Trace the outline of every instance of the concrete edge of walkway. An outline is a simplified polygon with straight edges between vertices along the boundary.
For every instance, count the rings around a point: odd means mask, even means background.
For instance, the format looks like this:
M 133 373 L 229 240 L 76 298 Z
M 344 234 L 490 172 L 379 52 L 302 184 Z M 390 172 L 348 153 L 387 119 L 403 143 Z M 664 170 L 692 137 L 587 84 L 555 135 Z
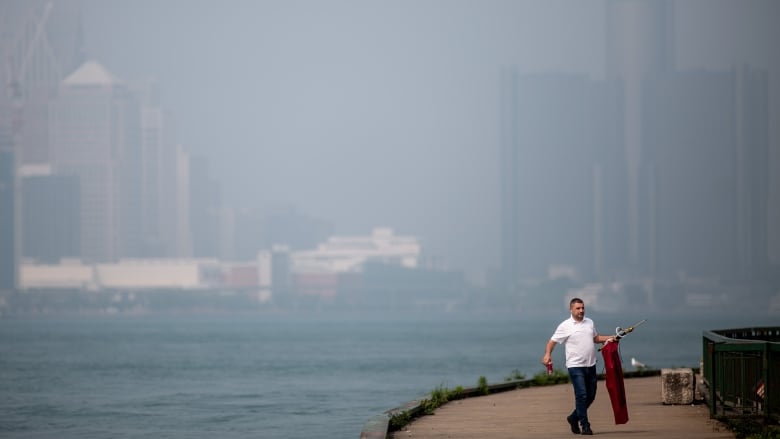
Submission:
M 397 417 L 403 424 L 396 427 L 402 427 L 424 414 L 422 404 L 425 398 L 410 401 L 400 406 L 388 410 L 371 418 L 365 423 L 361 432 L 360 439 L 386 439 L 391 430 L 391 421 Z M 535 380 L 531 379 L 511 381 L 487 386 L 488 394 L 492 394 L 535 386 Z M 633 372 L 624 372 L 624 378 L 660 376 L 661 370 L 652 369 Z M 485 396 L 483 388 L 475 387 L 463 388 L 462 398 Z M 561 382 L 542 384 L 542 386 L 547 385 L 561 384 Z M 605 379 L 605 374 L 599 374 L 599 380 Z

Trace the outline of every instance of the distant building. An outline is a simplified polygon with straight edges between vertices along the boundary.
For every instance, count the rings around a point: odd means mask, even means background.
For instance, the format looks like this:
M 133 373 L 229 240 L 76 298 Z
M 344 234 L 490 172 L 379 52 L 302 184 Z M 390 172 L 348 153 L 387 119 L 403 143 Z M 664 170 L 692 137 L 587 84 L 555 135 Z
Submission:
M 676 278 L 681 271 L 693 277 L 710 277 L 747 280 L 763 271 L 768 265 L 767 241 L 768 165 L 768 83 L 766 74 L 745 68 L 722 72 L 680 72 L 661 76 L 645 83 L 642 125 L 644 189 L 641 217 L 645 219 L 641 246 L 648 270 L 657 277 Z
M 257 263 L 249 262 L 245 262 L 243 263 L 235 263 L 227 264 L 223 271 L 224 271 L 224 286 L 231 288 L 253 288 L 257 289 L 259 285 L 259 271 Z
M 176 198 L 175 241 L 175 256 L 181 258 L 193 257 L 193 239 L 191 227 L 191 177 L 190 154 L 179 145 L 176 149 L 176 179 L 175 186 Z
M 672 279 L 680 275 L 750 280 L 768 273 L 769 136 L 768 75 L 747 67 L 721 72 L 679 71 L 674 68 L 672 5 L 667 1 L 613 0 L 607 2 L 607 62 L 605 79 L 593 79 L 580 75 L 554 74 L 523 74 L 507 69 L 502 79 L 502 281 L 507 291 L 518 291 L 525 280 L 542 279 L 548 267 L 559 265 L 573 266 L 585 281 L 630 278 Z
M 643 84 L 657 77 L 675 71 L 675 51 L 674 4 L 668 0 L 608 0 L 605 4 L 605 62 L 606 81 L 619 89 L 620 120 L 616 125 L 603 128 L 608 129 L 617 128 L 620 138 L 623 174 L 621 185 L 625 188 L 624 203 L 625 228 L 625 266 L 621 268 L 637 274 L 642 272 L 641 238 L 643 219 L 641 211 L 643 152 L 648 146 L 644 142 L 643 136 L 646 130 L 642 122 L 644 101 Z
M 20 289 L 67 289 L 90 290 L 199 290 L 220 287 L 222 283 L 221 267 L 218 261 L 209 259 L 128 259 L 113 263 L 86 264 L 79 260 L 64 260 L 57 264 L 23 264 L 20 268 Z
M 133 87 L 139 97 L 140 104 L 141 154 L 142 158 L 141 169 L 142 174 L 141 185 L 141 192 L 143 214 L 142 225 L 143 247 L 140 253 L 146 257 L 174 257 L 181 256 L 177 250 L 177 210 L 179 206 L 177 202 L 178 159 L 176 136 L 172 115 L 161 108 L 158 95 L 157 84 L 152 81 Z
M 48 163 L 50 154 L 48 140 L 49 135 L 48 110 L 50 96 L 55 93 L 60 81 L 77 68 L 83 61 L 83 48 L 80 7 L 78 2 L 73 1 L 7 0 L 2 2 L 0 17 L 0 85 L 0 107 L 2 107 L 4 98 L 13 100 L 17 106 L 16 125 L 16 150 L 18 164 L 33 164 Z
M 48 97 L 57 84 L 80 62 L 82 40 L 81 36 L 78 4 L 71 2 L 55 2 L 39 0 L 8 0 L 3 2 L 0 17 L 0 102 L 0 198 L 0 290 L 13 288 L 17 278 L 16 262 L 18 258 L 21 226 L 19 184 L 14 178 L 16 165 L 26 163 L 41 163 L 48 160 Z
M 20 265 L 19 272 L 19 290 L 42 289 L 72 289 L 88 291 L 93 291 L 99 289 L 94 266 L 90 264 L 83 264 L 79 259 L 73 260 L 65 260 L 55 264 L 42 264 L 24 263 Z
M 222 285 L 221 267 L 217 260 L 207 259 L 184 260 L 170 259 L 127 259 L 114 264 L 100 264 L 96 265 L 98 285 L 102 288 L 115 289 L 198 289 L 218 287 Z
M 627 254 L 622 247 L 627 239 L 625 204 L 624 154 L 621 148 L 619 123 L 621 119 L 620 90 L 615 84 L 593 80 L 581 75 L 559 74 L 521 74 L 507 70 L 502 78 L 504 127 L 501 155 L 502 227 L 502 262 L 503 282 L 509 290 L 516 291 L 526 278 L 545 278 L 549 266 L 557 265 L 573 266 L 588 276 L 601 272 L 612 263 L 625 260 Z
M 77 258 L 81 255 L 80 222 L 80 187 L 79 177 L 72 175 L 52 175 L 29 175 L 21 177 L 22 211 L 22 222 L 24 226 L 22 231 L 21 256 L 26 259 L 30 259 L 43 263 L 57 263 L 63 258 Z
M 260 249 L 271 249 L 276 245 L 283 245 L 294 251 L 314 248 L 329 237 L 332 231 L 332 226 L 329 222 L 298 212 L 294 207 L 283 206 L 267 209 L 238 210 L 235 214 L 235 259 L 246 259 L 254 257 Z
M 192 255 L 197 258 L 217 258 L 221 252 L 220 239 L 222 206 L 220 184 L 210 176 L 207 159 L 199 156 L 190 156 L 188 165 L 189 205 L 189 221 L 192 237 Z
M 291 271 L 295 273 L 328 273 L 361 272 L 366 262 L 377 262 L 411 268 L 416 268 L 419 264 L 421 245 L 416 237 L 394 235 L 392 229 L 382 228 L 377 228 L 368 236 L 333 236 L 313 250 L 293 251 Z
M 13 152 L 2 148 L 2 131 L 0 131 L 0 291 L 10 291 L 16 289 L 17 267 L 15 236 L 15 219 L 16 213 L 15 204 L 15 160 Z
M 141 253 L 143 240 L 142 155 L 140 137 L 140 110 L 136 100 L 123 83 L 115 78 L 99 63 L 90 60 L 61 82 L 57 99 L 51 103 L 51 159 L 55 174 L 77 176 L 80 182 L 81 258 L 89 262 L 115 261 L 123 257 L 135 257 Z
M 364 285 L 363 279 L 367 274 L 367 267 L 376 265 L 380 266 L 397 267 L 413 271 L 420 265 L 421 244 L 415 236 L 396 236 L 390 228 L 376 228 L 367 236 L 333 236 L 313 250 L 292 251 L 290 262 L 291 289 L 300 295 L 333 299 L 341 292 L 348 291 L 351 296 Z M 385 288 L 393 288 L 390 284 Z

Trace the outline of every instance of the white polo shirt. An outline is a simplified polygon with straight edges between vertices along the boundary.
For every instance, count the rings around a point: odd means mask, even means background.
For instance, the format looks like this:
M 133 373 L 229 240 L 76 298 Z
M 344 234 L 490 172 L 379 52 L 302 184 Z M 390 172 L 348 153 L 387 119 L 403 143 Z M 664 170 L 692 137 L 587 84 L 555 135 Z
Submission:
M 585 316 L 581 322 L 576 321 L 571 317 L 559 325 L 551 338 L 556 343 L 565 345 L 566 367 L 589 367 L 596 364 L 597 358 L 594 342 L 594 337 L 598 334 L 592 320 Z

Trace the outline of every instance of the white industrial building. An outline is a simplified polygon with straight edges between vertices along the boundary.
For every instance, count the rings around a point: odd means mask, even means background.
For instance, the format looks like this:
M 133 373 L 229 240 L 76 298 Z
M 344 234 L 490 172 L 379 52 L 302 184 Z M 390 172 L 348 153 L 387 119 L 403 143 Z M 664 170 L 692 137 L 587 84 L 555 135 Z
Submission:
M 360 272 L 366 262 L 378 262 L 402 266 L 409 268 L 417 268 L 419 264 L 421 251 L 421 245 L 417 237 L 409 236 L 396 236 L 391 228 L 375 228 L 369 236 L 333 236 L 313 250 L 296 251 L 291 254 L 291 272 L 296 273 L 337 273 Z
M 42 264 L 31 261 L 23 262 L 20 266 L 19 286 L 20 290 L 45 289 L 77 289 L 90 291 L 109 290 L 191 290 L 215 288 L 256 288 L 260 291 L 270 291 L 275 288 L 288 288 L 292 274 L 300 282 L 321 283 L 324 275 L 330 283 L 338 283 L 337 276 L 344 273 L 361 273 L 366 262 L 376 262 L 410 268 L 418 268 L 422 246 L 417 238 L 410 236 L 396 236 L 390 228 L 376 228 L 367 236 L 333 236 L 313 250 L 290 252 L 288 248 L 281 246 L 258 252 L 257 260 L 238 262 L 223 262 L 216 259 L 123 259 L 116 263 L 102 263 L 86 264 L 79 259 L 63 260 L 58 264 Z
M 76 289 L 91 290 L 114 289 L 200 289 L 220 286 L 222 277 L 220 263 L 215 259 L 125 259 L 117 263 L 85 264 L 78 260 L 64 261 L 59 264 L 37 264 L 23 263 L 20 267 L 20 290 L 36 289 Z

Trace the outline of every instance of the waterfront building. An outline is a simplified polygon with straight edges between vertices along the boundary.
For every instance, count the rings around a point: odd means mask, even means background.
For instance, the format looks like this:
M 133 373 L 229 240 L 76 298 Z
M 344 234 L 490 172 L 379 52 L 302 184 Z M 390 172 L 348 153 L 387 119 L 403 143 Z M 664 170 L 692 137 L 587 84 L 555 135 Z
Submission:
M 200 290 L 220 287 L 222 283 L 222 267 L 216 259 L 150 259 L 125 259 L 111 263 L 86 263 L 77 259 L 65 259 L 56 264 L 41 264 L 23 263 L 20 268 L 20 289 L 42 289 L 47 290 L 66 289 L 87 291 L 104 290 L 121 290 L 125 291 L 146 290 Z
M 365 296 L 367 285 L 364 281 L 378 271 L 368 269 L 375 266 L 398 267 L 412 272 L 420 266 L 421 244 L 415 236 L 396 236 L 391 228 L 376 228 L 368 236 L 332 236 L 312 250 L 292 251 L 290 257 L 291 289 L 301 296 L 312 296 L 329 299 L 333 299 L 342 292 L 349 296 L 361 295 Z M 390 277 L 384 277 L 384 285 L 385 289 L 392 289 L 394 280 Z
M 291 258 L 291 271 L 295 273 L 330 273 L 361 272 L 366 262 L 376 262 L 412 268 L 417 268 L 420 262 L 421 244 L 415 236 L 396 236 L 391 228 L 376 228 L 368 236 L 332 236 L 312 250 L 293 251 Z
M 55 290 L 68 289 L 86 291 L 94 291 L 98 289 L 94 266 L 90 264 L 84 264 L 80 259 L 66 259 L 55 264 L 21 263 L 19 269 L 19 290 Z

